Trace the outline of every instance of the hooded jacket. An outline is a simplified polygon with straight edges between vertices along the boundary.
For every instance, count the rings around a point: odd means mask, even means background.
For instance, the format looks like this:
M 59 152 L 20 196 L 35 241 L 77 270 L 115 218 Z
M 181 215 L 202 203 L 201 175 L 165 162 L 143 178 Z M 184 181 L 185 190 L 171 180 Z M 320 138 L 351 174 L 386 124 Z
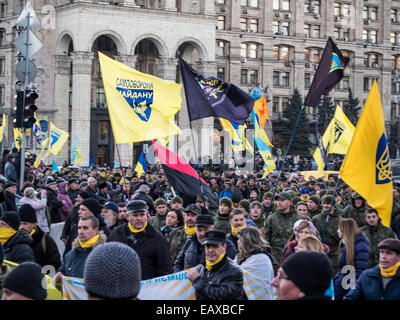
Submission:
M 72 245 L 73 250 L 72 250 L 66 254 L 59 270 L 64 276 L 68 276 L 72 277 L 83 278 L 84 268 L 86 260 L 91 251 L 96 247 L 102 244 L 106 243 L 107 238 L 101 230 L 99 233 L 100 236 L 96 243 L 90 248 L 82 248 L 79 243 L 79 239 L 77 237 L 74 241 Z
M 60 212 L 61 216 L 61 220 L 64 221 L 66 220 L 68 215 L 71 211 L 73 208 L 73 203 L 67 192 L 66 187 L 68 183 L 66 182 L 61 182 L 58 187 L 59 191 L 57 196 L 57 200 L 60 201 L 64 200 L 65 202 L 61 208 Z
M 364 199 L 363 200 L 363 205 L 359 208 L 358 209 L 355 205 L 355 199 L 353 198 L 352 197 L 351 202 L 352 204 L 347 206 L 344 210 L 343 217 L 346 218 L 351 218 L 355 220 L 359 228 L 360 228 L 366 225 L 365 216 L 366 216 L 365 212 L 368 208 Z
M 50 213 L 50 217 L 51 221 L 50 224 L 62 222 L 61 217 L 60 209 L 63 207 L 63 203 L 61 201 L 57 200 L 57 191 L 55 191 L 47 187 L 46 189 L 47 191 L 47 205 L 49 209 Z
M 34 254 L 30 246 L 33 240 L 27 232 L 23 230 L 19 230 L 3 245 L 5 252 L 5 259 L 13 262 L 19 264 L 23 262 L 35 262 Z

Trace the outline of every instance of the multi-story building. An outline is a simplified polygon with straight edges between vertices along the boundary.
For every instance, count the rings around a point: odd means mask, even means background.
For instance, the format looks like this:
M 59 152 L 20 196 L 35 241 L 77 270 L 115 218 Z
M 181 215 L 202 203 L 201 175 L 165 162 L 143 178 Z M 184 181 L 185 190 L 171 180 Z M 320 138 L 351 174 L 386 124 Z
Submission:
M 213 74 L 224 80 L 235 83 L 248 92 L 254 87 L 268 88 L 270 120 L 265 128 L 272 135 L 272 122 L 280 118 L 283 107 L 296 87 L 304 97 L 307 93 L 314 76 L 328 36 L 332 37 L 341 51 L 350 58 L 350 65 L 346 68 L 344 79 L 330 92 L 336 104 L 343 105 L 348 98 L 347 88 L 351 86 L 354 96 L 365 102 L 373 79 L 377 79 L 384 108 L 385 120 L 389 123 L 400 116 L 399 101 L 395 99 L 400 92 L 399 83 L 392 82 L 400 65 L 400 1 L 376 0 L 192 0 L 32 0 L 34 8 L 42 22 L 43 28 L 35 32 L 44 46 L 35 56 L 39 74 L 35 81 L 40 86 L 38 118 L 50 121 L 73 136 L 78 135 L 85 165 L 91 156 L 95 163 L 112 163 L 116 152 L 106 104 L 97 54 L 99 50 L 118 60 L 139 70 L 169 80 L 180 81 L 177 59 L 179 54 L 196 69 L 205 74 Z M 14 25 L 25 1 L 0 0 L 0 104 L 9 116 L 15 103 L 14 94 L 16 50 L 12 44 L 17 35 Z M 211 118 L 193 122 L 194 128 L 206 128 L 199 136 L 198 146 L 201 154 L 209 154 L 209 147 L 220 143 L 212 130 L 220 125 Z M 117 148 L 125 163 L 131 163 L 137 155 L 133 145 L 122 145 Z M 188 128 L 188 116 L 183 98 L 183 107 L 175 119 L 182 129 Z M 189 134 L 184 133 L 170 140 L 175 149 L 191 139 Z M 69 159 L 70 143 L 56 159 Z M 6 135 L 8 143 L 13 140 L 10 127 Z M 312 109 L 306 110 L 311 115 L 316 112 Z M 35 141 L 27 147 L 36 148 Z

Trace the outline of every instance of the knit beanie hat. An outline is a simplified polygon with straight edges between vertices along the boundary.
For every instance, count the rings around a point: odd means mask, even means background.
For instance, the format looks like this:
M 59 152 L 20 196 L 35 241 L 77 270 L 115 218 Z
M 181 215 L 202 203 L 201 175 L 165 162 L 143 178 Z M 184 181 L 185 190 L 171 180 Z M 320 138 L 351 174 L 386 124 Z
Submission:
M 159 198 L 155 200 L 154 203 L 154 208 L 157 208 L 157 206 L 162 205 L 168 206 L 168 204 L 166 200 L 162 198 Z
M 140 258 L 134 249 L 125 244 L 117 242 L 110 242 L 95 248 L 89 255 L 86 261 L 84 269 L 84 277 L 85 289 L 89 294 L 99 298 L 108 299 L 132 299 L 136 298 L 140 290 L 141 274 L 141 269 Z
M 42 285 L 42 281 L 44 277 L 41 266 L 36 263 L 32 262 L 25 262 L 20 264 L 9 273 L 4 279 L 2 287 L 10 290 L 29 298 L 36 300 L 42 300 L 46 299 L 47 295 L 47 291 Z
M 314 295 L 322 295 L 329 288 L 333 274 L 334 276 L 332 265 L 326 254 L 322 253 L 307 251 L 303 251 L 292 254 L 288 257 L 283 264 L 282 267 L 288 278 L 290 280 L 307 296 Z
M 219 202 L 220 204 L 224 204 L 230 208 L 232 208 L 232 200 L 226 197 L 223 197 Z
M 18 212 L 20 219 L 20 221 L 33 223 L 37 223 L 37 220 L 36 213 L 33 207 L 29 204 L 23 204 L 20 208 Z
M 83 200 L 81 204 L 82 205 L 86 206 L 97 218 L 101 213 L 101 207 L 98 201 L 92 198 L 88 198 L 88 199 Z
M 119 212 L 117 204 L 115 202 L 109 201 L 110 202 L 106 202 L 103 206 L 104 208 L 112 210 L 114 214 L 116 214 L 118 217 L 118 212 Z
M 246 199 L 244 199 L 240 201 L 239 204 L 240 206 L 246 210 L 246 212 L 249 212 L 250 210 L 250 202 Z
M 85 191 L 81 191 L 79 194 L 79 196 L 83 198 L 83 199 L 87 199 L 90 198 L 90 194 L 89 193 Z
M 183 199 L 180 197 L 177 196 L 171 199 L 171 204 L 178 203 L 182 204 L 183 206 Z
M 17 230 L 19 229 L 20 221 L 19 215 L 14 211 L 6 211 L 8 212 L 4 212 L 4 213 L 0 218 L 0 220 L 4 221 L 6 223 L 15 230 Z
M 321 203 L 324 204 L 331 204 L 333 199 L 333 196 L 331 195 L 324 195 L 321 199 Z M 334 202 L 333 204 L 335 204 Z
M 313 195 L 311 196 L 310 196 L 308 200 L 310 201 L 310 200 L 312 201 L 319 206 L 320 204 L 320 198 L 319 200 L 318 196 Z

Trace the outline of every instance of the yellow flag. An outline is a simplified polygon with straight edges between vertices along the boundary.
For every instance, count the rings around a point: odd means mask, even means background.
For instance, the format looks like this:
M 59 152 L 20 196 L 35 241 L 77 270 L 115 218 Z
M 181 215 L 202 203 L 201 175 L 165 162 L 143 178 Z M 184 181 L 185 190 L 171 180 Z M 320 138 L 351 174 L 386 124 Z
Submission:
M 41 145 L 42 147 L 42 149 L 34 163 L 34 168 L 37 168 L 40 162 L 40 160 L 44 151 L 48 144 L 49 140 L 49 138 L 48 138 L 44 140 Z
M 49 153 L 56 155 L 60 153 L 64 144 L 68 140 L 69 134 L 63 130 L 56 127 L 51 121 L 50 124 L 50 139 L 49 143 L 48 152 Z
M 222 128 L 230 133 L 232 150 L 235 151 L 243 151 L 247 149 L 251 154 L 254 154 L 254 151 L 250 144 L 245 137 L 245 131 L 246 125 L 240 125 L 223 118 L 219 118 Z
M 14 134 L 14 140 L 15 146 L 18 150 L 18 152 L 21 148 L 22 144 L 22 134 L 20 130 L 21 129 L 15 128 L 13 128 Z
M 71 162 L 75 164 L 79 164 L 82 162 L 82 158 L 79 146 L 79 144 L 76 134 L 74 137 L 74 142 L 71 148 Z
M 116 144 L 130 143 L 155 139 L 181 133 L 180 129 L 173 123 L 174 116 L 181 108 L 182 99 L 181 94 L 181 85 L 146 74 L 142 73 L 108 57 L 99 52 L 100 63 L 103 80 L 111 123 Z
M 0 127 L 0 142 L 2 142 L 4 132 L 6 125 L 6 118 L 5 113 L 3 113 L 2 124 Z
M 366 199 L 369 205 L 377 210 L 382 221 L 382 224 L 389 227 L 393 202 L 393 187 L 391 166 L 388 146 L 385 132 L 383 111 L 378 86 L 375 79 L 357 124 L 351 144 L 340 170 L 340 176 L 348 185 L 365 199 Z
M 346 116 L 343 111 L 341 107 L 337 104 L 334 117 L 331 121 L 326 129 L 322 138 L 324 147 L 327 151 L 327 154 L 333 153 L 340 154 L 346 154 L 349 148 L 355 129 L 353 125 Z M 322 158 L 321 153 L 319 148 L 317 147 L 313 155 L 313 157 L 316 162 L 318 166 L 318 171 L 322 172 L 325 165 Z

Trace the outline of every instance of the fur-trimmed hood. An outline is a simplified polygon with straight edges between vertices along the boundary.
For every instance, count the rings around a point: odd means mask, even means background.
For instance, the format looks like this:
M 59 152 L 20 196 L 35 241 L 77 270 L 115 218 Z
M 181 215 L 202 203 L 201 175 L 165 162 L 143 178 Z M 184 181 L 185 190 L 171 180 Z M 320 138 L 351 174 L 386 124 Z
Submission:
M 104 231 L 100 231 L 99 234 L 100 236 L 96 243 L 94 244 L 92 248 L 94 248 L 99 245 L 106 243 L 107 239 L 107 236 L 102 232 Z M 72 249 L 75 249 L 80 248 L 79 239 L 79 237 L 77 237 L 72 244 Z

